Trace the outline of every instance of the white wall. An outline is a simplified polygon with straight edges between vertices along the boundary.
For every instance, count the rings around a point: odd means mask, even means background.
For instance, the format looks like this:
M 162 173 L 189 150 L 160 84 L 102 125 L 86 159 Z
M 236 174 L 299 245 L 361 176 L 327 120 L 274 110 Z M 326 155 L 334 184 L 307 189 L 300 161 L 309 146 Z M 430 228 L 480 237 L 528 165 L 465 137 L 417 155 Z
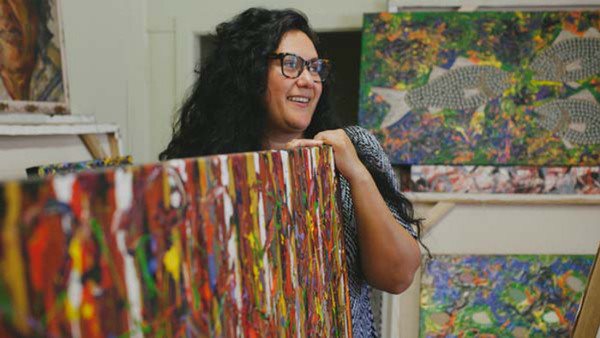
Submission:
M 150 136 L 150 120 L 148 114 L 148 66 L 146 19 L 146 0 L 62 0 L 63 23 L 72 114 L 94 115 L 99 122 L 108 123 L 117 123 L 120 127 L 125 154 L 132 154 L 135 162 L 144 162 L 154 159 L 150 152 L 149 144 Z

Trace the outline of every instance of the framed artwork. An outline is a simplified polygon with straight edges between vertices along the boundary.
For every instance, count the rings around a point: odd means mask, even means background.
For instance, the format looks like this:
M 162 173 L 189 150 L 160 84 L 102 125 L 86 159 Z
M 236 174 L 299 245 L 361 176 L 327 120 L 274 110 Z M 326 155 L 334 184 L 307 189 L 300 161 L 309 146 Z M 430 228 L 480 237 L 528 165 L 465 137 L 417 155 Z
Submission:
M 0 112 L 20 112 L 54 114 L 69 114 L 69 102 L 64 45 L 61 22 L 60 0 L 7 0 L 0 3 L 0 57 Z
M 0 253 L 0 331 L 3 337 L 43 336 L 78 337 L 160 336 L 166 337 L 187 336 L 207 337 L 310 336 L 344 337 L 352 335 L 342 223 L 335 204 L 335 173 L 331 147 L 216 156 L 50 176 L 44 179 L 0 184 L 0 231 L 2 242 Z
M 599 99 L 600 71 L 600 13 L 596 11 L 556 12 L 446 12 L 432 13 L 420 12 L 368 14 L 364 16 L 359 107 L 359 124 L 374 130 L 385 149 L 394 164 L 540 165 L 555 166 L 578 165 L 598 165 L 600 161 L 600 108 Z
M 580 301 L 586 286 L 588 275 L 594 259 L 594 255 L 536 255 L 492 256 L 479 255 L 467 256 L 437 255 L 424 266 L 421 284 L 420 310 L 420 337 L 482 337 L 486 336 L 507 337 L 568 337 L 575 320 Z
M 406 191 L 425 192 L 468 193 L 516 193 L 539 194 L 600 194 L 600 167 L 535 167 L 519 166 L 513 167 L 491 166 L 437 166 L 418 165 L 410 167 L 410 182 Z

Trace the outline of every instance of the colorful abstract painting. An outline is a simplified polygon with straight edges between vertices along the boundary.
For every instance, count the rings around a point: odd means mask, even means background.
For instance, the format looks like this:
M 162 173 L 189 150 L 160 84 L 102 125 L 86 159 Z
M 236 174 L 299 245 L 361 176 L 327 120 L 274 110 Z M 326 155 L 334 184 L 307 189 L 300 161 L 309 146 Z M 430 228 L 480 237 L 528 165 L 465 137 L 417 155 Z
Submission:
M 600 12 L 558 12 L 479 12 L 465 13 L 451 12 L 429 13 L 418 12 L 369 14 L 364 16 L 359 104 L 359 120 L 361 125 L 374 131 L 394 164 L 549 165 L 598 165 L 600 161 L 600 31 Z
M 569 337 L 569 332 L 572 327 L 594 258 L 593 255 L 569 255 L 459 256 L 440 255 L 434 257 L 424 267 L 421 281 L 420 314 L 420 337 Z
M 540 194 L 600 194 L 600 167 L 536 167 L 518 166 L 514 167 L 492 166 L 411 166 L 410 173 L 411 178 L 407 190 L 418 192 L 476 193 L 517 193 Z
M 336 184 L 331 147 L 324 147 L 178 160 L 163 163 L 54 176 L 35 181 L 10 182 L 0 185 L 0 337 L 50 336 L 55 337 L 220 337 L 351 336 L 346 267 L 341 222 L 335 203 Z
M 6 0 L 0 2 L 0 20 L 3 34 L 0 34 L 0 101 L 0 112 L 23 112 L 30 113 L 63 114 L 69 113 L 69 101 L 62 31 L 60 0 Z

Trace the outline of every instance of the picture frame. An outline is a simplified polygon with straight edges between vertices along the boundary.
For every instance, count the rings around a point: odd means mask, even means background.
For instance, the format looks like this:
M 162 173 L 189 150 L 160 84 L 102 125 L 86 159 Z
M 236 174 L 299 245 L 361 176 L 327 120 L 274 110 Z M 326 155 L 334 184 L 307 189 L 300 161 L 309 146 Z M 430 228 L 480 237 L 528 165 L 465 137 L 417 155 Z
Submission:
M 62 21 L 61 0 L 30 1 L 32 0 L 16 1 L 11 0 L 2 5 L 4 14 L 0 18 L 0 31 L 4 29 L 8 33 L 0 36 L 0 100 L 0 113 L 36 113 L 54 115 L 70 114 L 67 66 Z

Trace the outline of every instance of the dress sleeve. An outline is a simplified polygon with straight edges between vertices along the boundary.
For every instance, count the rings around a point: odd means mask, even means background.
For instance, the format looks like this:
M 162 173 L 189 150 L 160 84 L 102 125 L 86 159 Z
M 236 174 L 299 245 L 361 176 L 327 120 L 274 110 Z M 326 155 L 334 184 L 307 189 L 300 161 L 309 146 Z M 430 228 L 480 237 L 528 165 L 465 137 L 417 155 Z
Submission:
M 367 168 L 373 177 L 380 192 L 390 210 L 397 221 L 415 238 L 417 238 L 417 234 L 411 225 L 401 217 L 401 210 L 402 206 L 399 202 L 399 198 L 392 197 L 403 197 L 400 190 L 400 185 L 389 160 L 383 149 L 378 141 L 372 134 L 362 127 L 356 126 L 345 127 L 344 130 L 353 143 L 360 159 Z

